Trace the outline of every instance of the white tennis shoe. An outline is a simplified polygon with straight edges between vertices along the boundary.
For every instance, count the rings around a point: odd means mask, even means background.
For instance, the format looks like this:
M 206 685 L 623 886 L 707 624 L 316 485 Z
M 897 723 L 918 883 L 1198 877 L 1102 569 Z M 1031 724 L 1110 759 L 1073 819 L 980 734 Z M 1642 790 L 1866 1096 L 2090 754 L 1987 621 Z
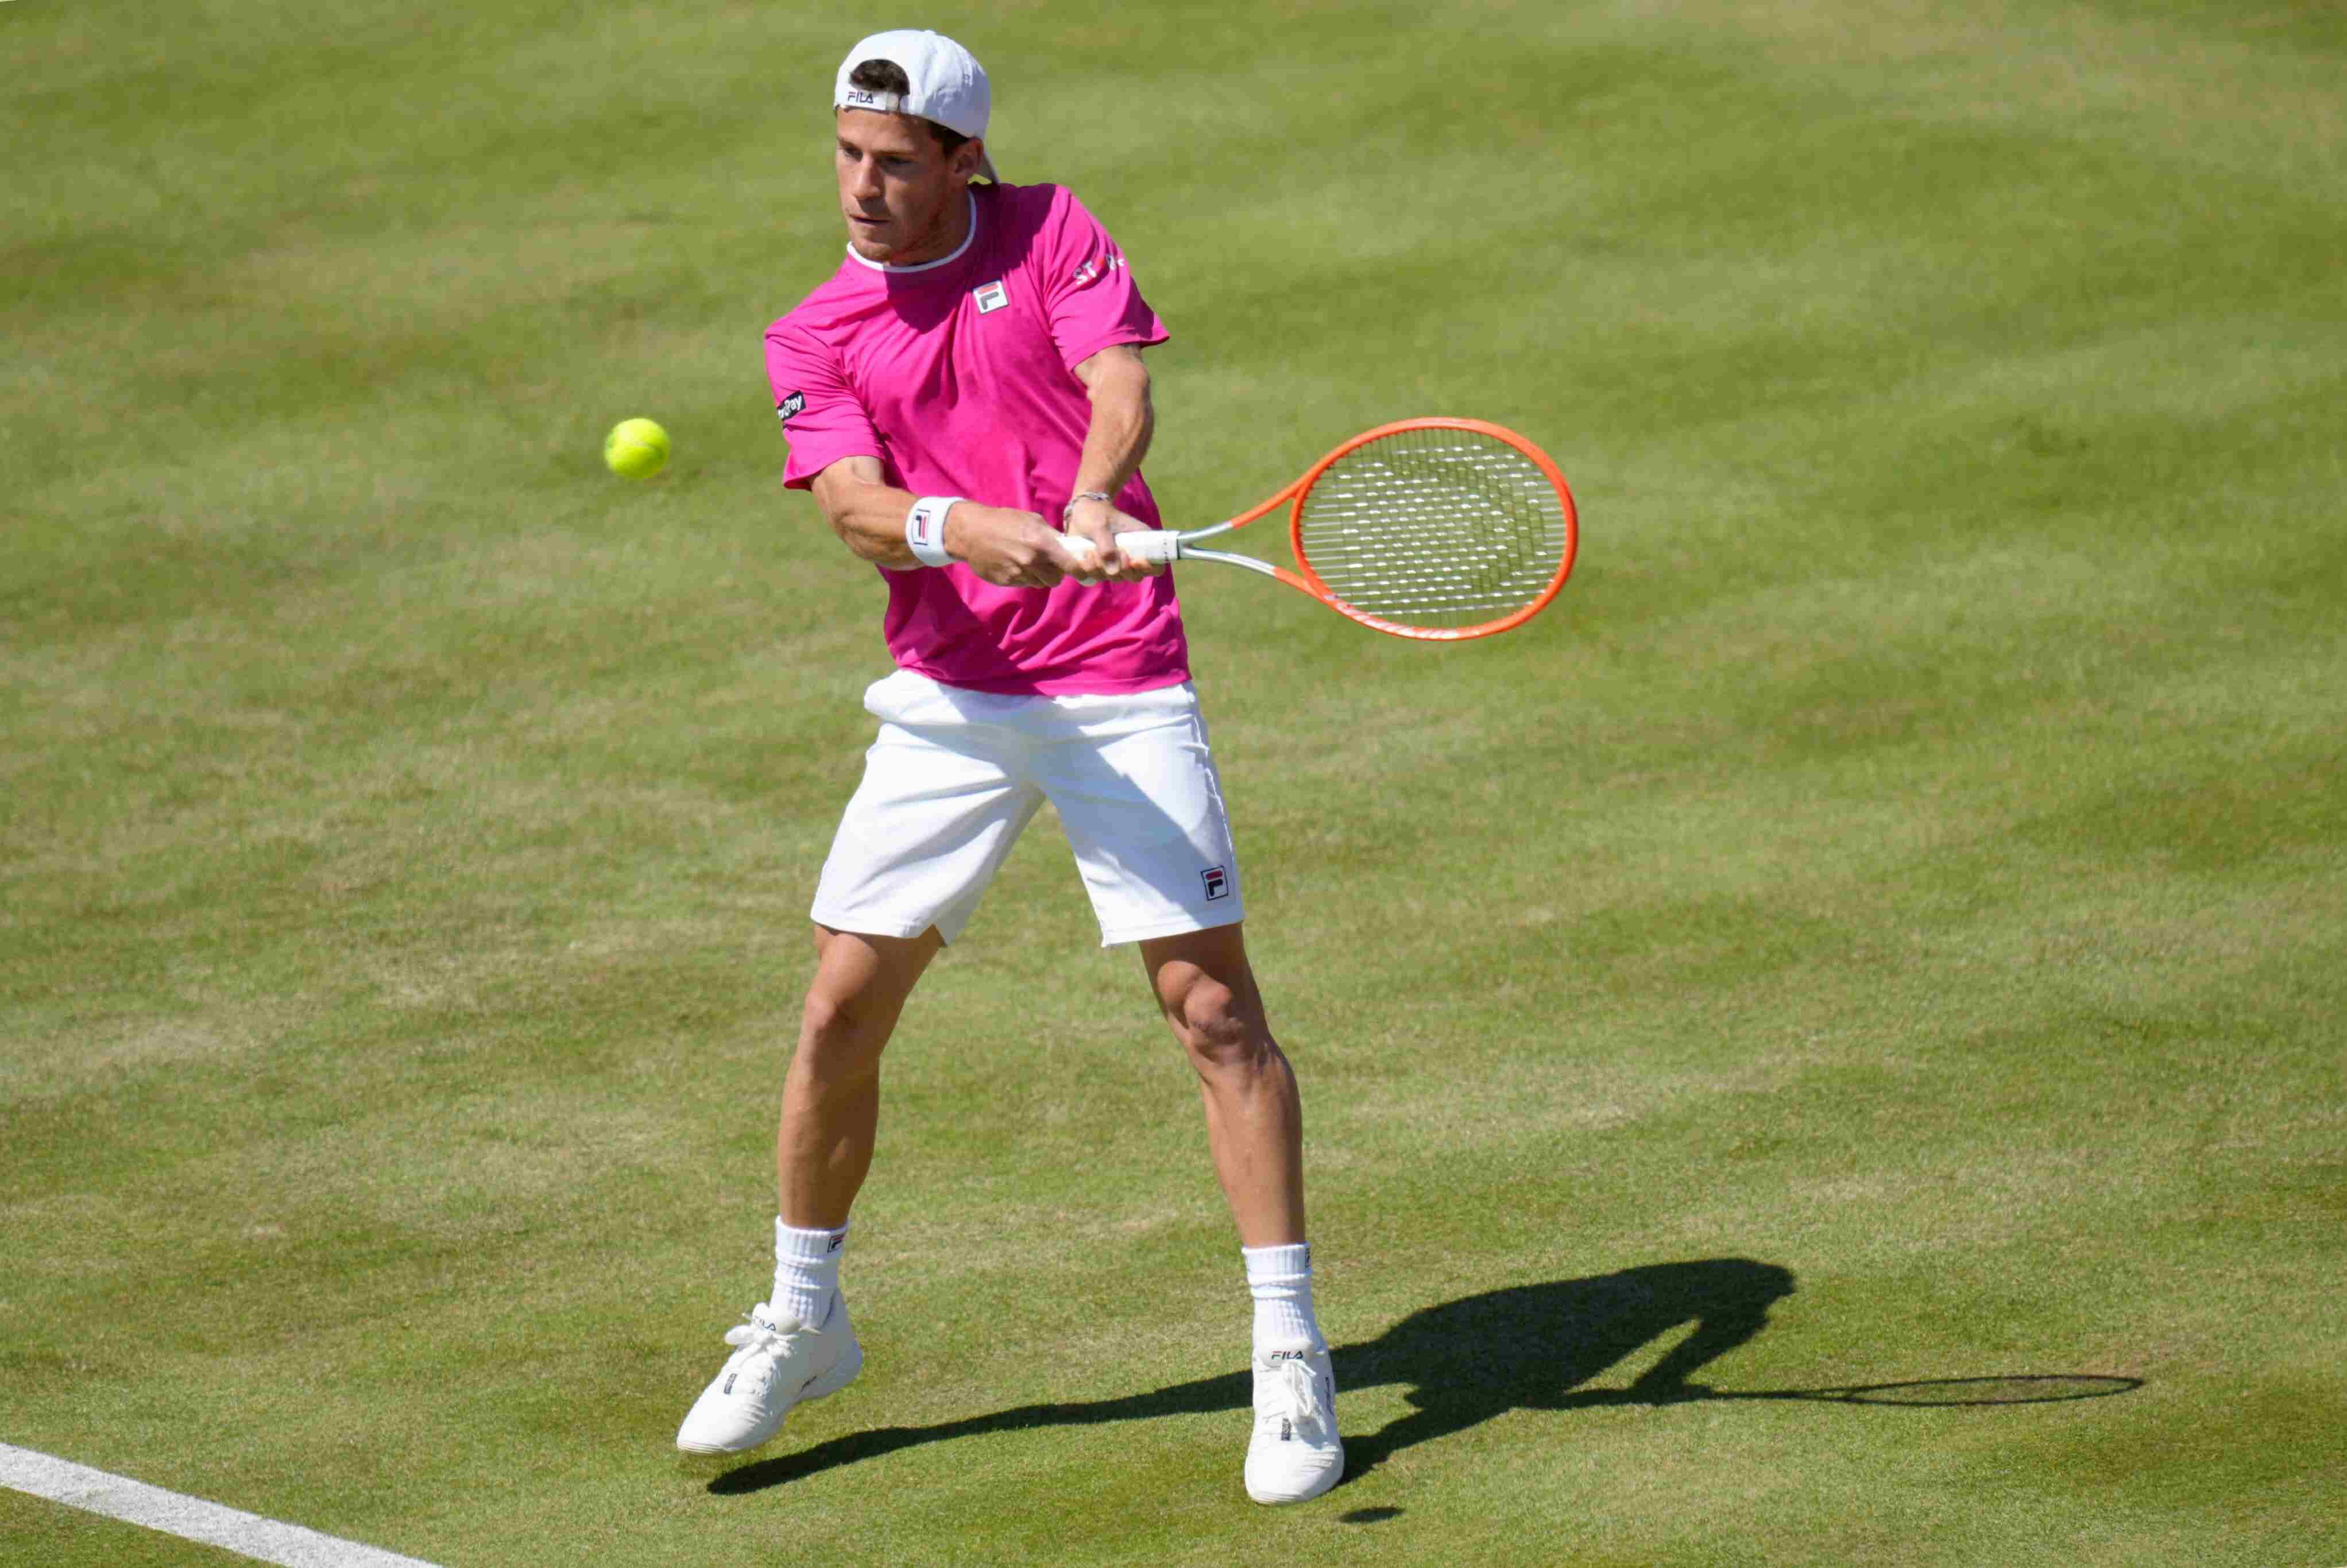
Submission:
M 1294 1503 L 1319 1496 L 1336 1484 L 1343 1473 L 1344 1451 L 1335 1419 L 1333 1369 L 1327 1348 L 1302 1345 L 1258 1352 L 1254 1361 L 1255 1424 L 1243 1471 L 1248 1495 L 1260 1504 Z
M 765 1304 L 753 1309 L 747 1321 L 726 1331 L 725 1342 L 736 1348 L 686 1415 L 675 1442 L 681 1452 L 703 1455 L 736 1453 L 757 1448 L 774 1437 L 793 1406 L 839 1392 L 860 1372 L 863 1358 L 842 1295 L 835 1290 L 822 1324 L 811 1327 L 794 1317 L 772 1317 Z

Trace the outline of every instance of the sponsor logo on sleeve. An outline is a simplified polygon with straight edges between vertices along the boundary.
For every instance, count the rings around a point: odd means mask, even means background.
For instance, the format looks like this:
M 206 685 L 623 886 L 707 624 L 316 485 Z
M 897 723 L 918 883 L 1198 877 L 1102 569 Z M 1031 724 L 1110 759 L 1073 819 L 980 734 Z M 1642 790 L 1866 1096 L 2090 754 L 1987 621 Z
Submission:
M 784 397 L 777 405 L 778 418 L 786 423 L 804 409 L 805 401 L 803 392 L 794 391 Z
M 973 292 L 979 314 L 988 313 L 1004 307 L 1008 303 L 1007 293 L 1003 282 L 998 280 L 979 285 Z
M 1229 888 L 1225 868 L 1221 866 L 1207 867 L 1201 873 L 1204 890 L 1204 898 L 1208 901 L 1219 900 L 1228 896 Z
M 1121 254 L 1112 253 L 1107 256 L 1087 260 L 1076 269 L 1071 279 L 1071 286 L 1082 287 L 1110 273 L 1125 267 L 1125 261 Z

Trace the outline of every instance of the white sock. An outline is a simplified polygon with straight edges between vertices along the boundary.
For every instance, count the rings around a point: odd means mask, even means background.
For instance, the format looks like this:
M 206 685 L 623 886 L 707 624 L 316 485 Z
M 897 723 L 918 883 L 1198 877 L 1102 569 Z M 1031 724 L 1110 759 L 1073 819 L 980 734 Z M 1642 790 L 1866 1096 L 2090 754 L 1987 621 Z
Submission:
M 826 1313 L 831 1296 L 837 1286 L 839 1267 L 848 1227 L 844 1225 L 835 1230 L 808 1230 L 791 1227 L 778 1216 L 775 1225 L 775 1276 L 769 1310 L 775 1318 L 795 1318 L 805 1325 L 819 1325 Z
M 1287 1245 L 1241 1249 L 1254 1306 L 1253 1341 L 1257 1352 L 1305 1344 L 1319 1349 L 1327 1344 L 1317 1323 L 1312 1302 L 1309 1245 L 1300 1243 Z

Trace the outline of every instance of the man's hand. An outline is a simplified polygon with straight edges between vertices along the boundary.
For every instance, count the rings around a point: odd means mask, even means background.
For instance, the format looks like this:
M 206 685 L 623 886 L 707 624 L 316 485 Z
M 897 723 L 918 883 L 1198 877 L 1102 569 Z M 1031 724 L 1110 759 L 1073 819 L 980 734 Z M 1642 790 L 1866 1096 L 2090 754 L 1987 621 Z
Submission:
M 1036 513 L 985 506 L 966 500 L 957 503 L 947 515 L 944 547 L 984 580 L 1000 586 L 1050 589 L 1068 576 L 1085 581 L 1100 581 L 1102 572 L 1085 564 L 1067 545 L 1061 535 Z
M 1133 531 L 1150 531 L 1148 524 L 1115 508 L 1111 503 L 1094 500 L 1078 500 L 1067 514 L 1067 534 L 1090 539 L 1098 553 L 1099 569 L 1090 580 L 1124 580 L 1160 574 L 1166 569 L 1167 562 L 1136 562 L 1129 559 L 1114 543 L 1114 535 Z

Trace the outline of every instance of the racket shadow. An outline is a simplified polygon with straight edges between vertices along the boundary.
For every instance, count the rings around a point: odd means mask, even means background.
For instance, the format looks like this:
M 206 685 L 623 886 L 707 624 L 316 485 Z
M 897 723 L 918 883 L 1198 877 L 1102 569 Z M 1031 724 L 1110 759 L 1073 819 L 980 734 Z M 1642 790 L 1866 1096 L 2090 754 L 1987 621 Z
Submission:
M 2105 1397 L 2141 1386 L 2137 1378 L 2045 1374 L 1776 1390 L 1723 1391 L 1695 1382 L 1691 1375 L 1763 1331 L 1772 1305 L 1795 1292 L 1795 1276 L 1784 1267 L 1737 1257 L 1644 1266 L 1601 1276 L 1489 1291 L 1414 1312 L 1376 1339 L 1338 1347 L 1333 1352 L 1342 1411 L 1345 1392 L 1400 1384 L 1411 1410 L 1371 1432 L 1347 1431 L 1347 1483 L 1370 1473 L 1396 1452 L 1471 1429 L 1514 1409 L 1558 1410 L 1696 1401 L 1805 1401 L 1942 1409 Z M 876 1428 L 727 1471 L 708 1484 L 721 1496 L 753 1492 L 915 1446 L 983 1434 L 1246 1409 L 1251 1403 L 1251 1377 L 1243 1370 L 1115 1399 L 1030 1405 L 928 1426 Z M 1643 1348 L 1681 1330 L 1685 1337 L 1625 1388 L 1597 1389 L 1588 1386 Z

